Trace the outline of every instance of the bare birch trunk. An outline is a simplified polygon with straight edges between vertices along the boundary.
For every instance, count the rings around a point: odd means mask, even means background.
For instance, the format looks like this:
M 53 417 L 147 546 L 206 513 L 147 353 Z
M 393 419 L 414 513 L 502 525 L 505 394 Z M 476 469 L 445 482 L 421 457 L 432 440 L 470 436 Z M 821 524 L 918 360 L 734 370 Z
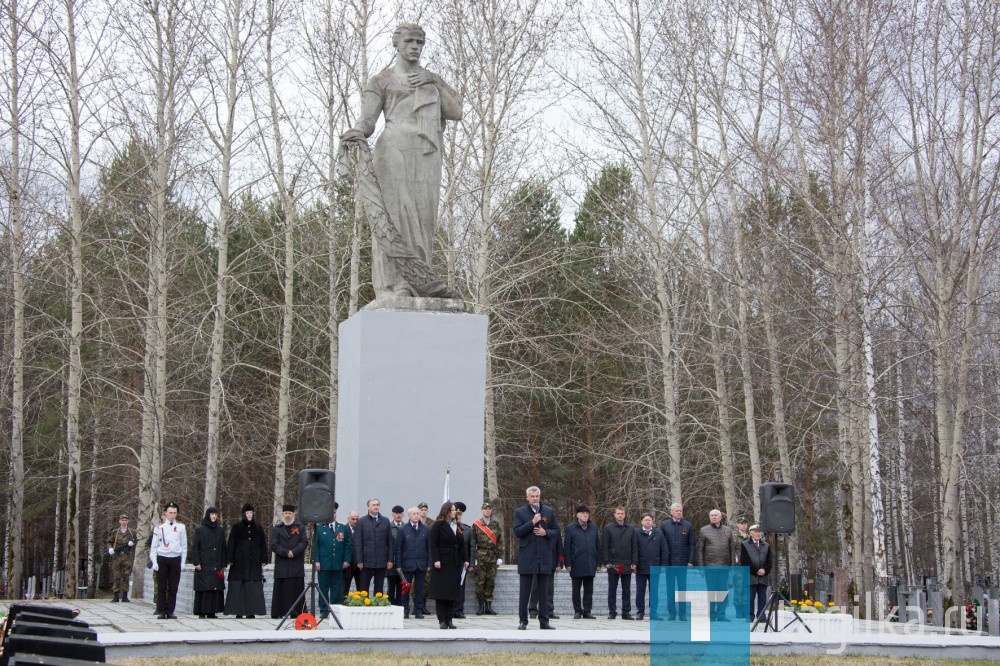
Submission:
M 80 517 L 79 513 L 81 458 L 79 435 L 79 419 L 82 373 L 81 349 L 82 339 L 82 295 L 83 291 L 82 220 L 80 181 L 81 174 L 79 77 L 77 62 L 75 0 L 66 0 L 66 21 L 67 55 L 69 59 L 68 121 L 70 138 L 67 183 L 69 203 L 70 267 L 70 321 L 68 331 L 69 348 L 66 417 L 67 482 L 66 491 L 66 581 L 64 587 L 74 594 L 78 585 L 78 572 Z
M 265 62 L 274 155 L 274 167 L 273 174 L 284 214 L 284 260 L 282 323 L 280 350 L 280 369 L 274 475 L 273 516 L 280 517 L 285 491 L 290 401 L 291 342 L 294 318 L 294 233 L 297 222 L 296 204 L 293 192 L 294 183 L 288 183 L 285 170 L 284 149 L 280 125 L 281 117 L 279 111 L 273 67 L 273 38 L 278 19 L 275 13 L 275 0 L 268 0 L 268 26 Z
M 9 183 L 9 201 L 11 221 L 11 260 L 13 311 L 13 336 L 11 367 L 11 391 L 10 487 L 8 525 L 5 535 L 4 559 L 8 596 L 18 599 L 22 585 L 24 516 L 24 402 L 25 297 L 23 256 L 24 250 L 21 197 L 20 140 L 21 136 L 20 117 L 21 85 L 20 81 L 21 15 L 17 0 L 11 0 L 7 9 L 9 24 L 10 69 L 9 80 L 10 139 L 11 145 Z
M 225 105 L 225 122 L 222 134 L 215 143 L 221 154 L 219 185 L 218 191 L 220 208 L 216 228 L 217 259 L 216 274 L 216 297 L 212 335 L 210 345 L 211 352 L 205 478 L 203 501 L 205 506 L 217 506 L 218 492 L 218 463 L 220 443 L 221 409 L 224 388 L 222 374 L 226 322 L 228 314 L 229 275 L 228 256 L 229 225 L 232 214 L 230 183 L 238 82 L 241 67 L 240 60 L 243 0 L 229 0 L 226 5 L 228 14 L 226 24 L 229 31 L 228 50 L 225 55 L 227 78 Z
M 787 436 L 785 403 L 784 402 L 784 382 L 781 375 L 779 353 L 779 342 L 774 328 L 773 315 L 773 301 L 769 291 L 774 282 L 774 272 L 770 246 L 766 240 L 763 245 L 762 281 L 765 294 L 762 310 L 767 348 L 768 370 L 774 425 L 773 430 L 775 443 L 778 449 L 781 473 L 784 482 L 793 483 L 794 479 Z M 800 558 L 798 543 L 798 537 L 792 533 L 787 539 L 790 575 L 799 574 Z M 798 594 L 800 590 L 792 590 L 793 594 Z

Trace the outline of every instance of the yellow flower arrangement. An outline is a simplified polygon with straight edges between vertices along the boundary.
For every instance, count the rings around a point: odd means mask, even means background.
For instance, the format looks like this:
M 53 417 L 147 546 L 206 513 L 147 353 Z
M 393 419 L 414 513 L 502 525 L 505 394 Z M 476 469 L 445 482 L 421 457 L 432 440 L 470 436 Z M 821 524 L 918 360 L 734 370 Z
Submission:
M 380 592 L 376 593 L 374 597 L 369 597 L 368 591 L 355 591 L 346 595 L 344 599 L 344 605 L 355 607 L 383 607 L 391 605 L 389 601 L 388 596 Z

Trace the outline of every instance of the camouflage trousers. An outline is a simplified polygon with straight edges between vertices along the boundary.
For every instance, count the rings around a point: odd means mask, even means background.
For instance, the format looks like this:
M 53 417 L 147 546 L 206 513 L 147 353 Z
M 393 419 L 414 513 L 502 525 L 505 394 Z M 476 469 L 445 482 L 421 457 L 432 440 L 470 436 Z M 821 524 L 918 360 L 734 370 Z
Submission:
M 739 584 L 744 581 L 741 577 L 734 574 L 732 579 L 733 589 L 733 603 L 737 618 L 745 618 L 749 616 L 750 593 L 749 586 Z
M 133 554 L 130 552 L 118 554 L 112 558 L 113 591 L 115 594 L 128 593 L 129 579 L 131 575 L 133 562 Z
M 475 577 L 476 579 L 476 599 L 480 602 L 492 602 L 494 593 L 495 581 L 497 573 L 497 565 L 492 563 L 486 564 L 479 563 L 476 567 Z

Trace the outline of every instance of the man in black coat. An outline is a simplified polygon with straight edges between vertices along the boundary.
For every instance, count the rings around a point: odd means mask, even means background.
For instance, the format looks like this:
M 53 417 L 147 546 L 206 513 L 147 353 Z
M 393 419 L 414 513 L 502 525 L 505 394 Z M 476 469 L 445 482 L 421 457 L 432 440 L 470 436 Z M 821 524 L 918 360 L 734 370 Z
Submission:
M 603 561 L 606 567 L 608 576 L 608 620 L 617 618 L 616 605 L 617 588 L 620 581 L 622 588 L 622 620 L 631 620 L 631 575 L 636 569 L 638 558 L 638 551 L 635 530 L 626 520 L 626 509 L 620 505 L 614 512 L 614 521 L 605 526 L 603 536 Z
M 391 605 L 403 606 L 401 587 L 402 581 L 398 567 L 396 566 L 391 569 L 387 570 L 387 592 Z M 404 508 L 400 505 L 395 505 L 392 509 L 392 518 L 390 522 L 390 530 L 391 534 L 390 541 L 391 545 L 389 558 L 396 562 L 395 555 L 399 528 L 403 525 L 404 517 L 403 519 Z
M 295 505 L 287 504 L 282 506 L 282 520 L 272 528 L 270 543 L 275 558 L 274 579 L 271 608 L 271 617 L 276 619 L 288 616 L 294 617 L 305 611 L 304 596 L 296 606 L 296 601 L 300 598 L 304 589 L 304 575 L 305 553 L 308 543 L 305 526 L 295 520 Z
M 765 611 L 767 596 L 768 579 L 773 563 L 773 556 L 769 548 L 769 544 L 762 539 L 762 531 L 759 525 L 755 524 L 749 528 L 750 538 L 745 540 L 741 544 L 737 565 L 750 567 L 750 620 L 755 619 Z
M 670 509 L 671 516 L 661 524 L 661 529 L 666 539 L 668 550 L 668 559 L 665 565 L 669 567 L 681 567 L 694 566 L 695 554 L 695 540 L 694 531 L 691 523 L 683 519 L 683 505 L 675 502 Z M 666 573 L 666 584 L 668 620 L 674 620 L 678 617 L 683 621 L 687 620 L 686 605 L 682 604 L 678 607 L 675 598 L 675 590 L 687 590 L 686 572 L 675 569 L 668 569 Z
M 547 588 L 544 593 L 541 603 L 547 604 L 549 619 L 559 619 L 559 616 L 555 613 L 554 602 L 554 594 L 556 574 L 564 558 L 561 531 L 555 538 L 550 541 L 553 552 L 553 569 L 552 574 L 549 578 Z M 529 597 L 529 618 L 533 619 L 538 616 L 539 596 L 539 589 L 536 581 L 532 585 Z
M 649 583 L 650 609 L 650 618 L 656 620 L 662 619 L 658 611 L 658 601 L 659 567 L 664 565 L 668 561 L 669 553 L 666 540 L 662 531 L 655 528 L 653 517 L 649 514 L 644 514 L 641 520 L 641 526 L 635 531 L 638 547 L 638 563 L 636 571 L 637 585 L 636 602 L 637 620 L 644 620 L 646 588 Z
M 565 530 L 564 550 L 566 571 L 570 574 L 572 585 L 572 601 L 574 608 L 574 619 L 597 619 L 591 612 L 592 608 L 593 586 L 596 573 L 600 565 L 600 557 L 598 528 L 589 520 L 589 507 L 581 504 L 576 507 L 576 521 L 572 522 Z M 581 600 L 581 587 L 583 591 Z
M 513 532 L 519 541 L 518 572 L 520 577 L 519 604 L 519 630 L 527 629 L 528 613 L 528 603 L 532 582 L 536 582 L 540 589 L 545 589 L 555 567 L 551 540 L 559 537 L 559 526 L 554 512 L 551 507 L 541 504 L 541 491 L 536 485 L 526 489 L 527 504 L 514 511 Z M 540 629 L 555 629 L 550 625 L 547 605 L 540 604 L 539 613 Z
M 379 513 L 380 503 L 379 499 L 370 499 L 367 504 L 368 513 L 359 519 L 353 537 L 354 560 L 358 565 L 361 572 L 361 591 L 368 591 L 370 596 L 384 591 L 384 582 L 387 570 L 392 568 L 393 562 L 390 521 Z M 374 579 L 374 590 L 369 588 Z
M 410 598 L 413 598 L 415 619 L 423 619 L 425 612 L 425 573 L 432 564 L 429 542 L 429 529 L 420 518 L 420 509 L 413 507 L 408 510 L 409 520 L 397 531 L 396 549 L 394 560 L 397 569 L 401 571 L 403 578 L 412 588 L 409 594 L 403 594 L 404 617 L 408 619 L 410 612 Z

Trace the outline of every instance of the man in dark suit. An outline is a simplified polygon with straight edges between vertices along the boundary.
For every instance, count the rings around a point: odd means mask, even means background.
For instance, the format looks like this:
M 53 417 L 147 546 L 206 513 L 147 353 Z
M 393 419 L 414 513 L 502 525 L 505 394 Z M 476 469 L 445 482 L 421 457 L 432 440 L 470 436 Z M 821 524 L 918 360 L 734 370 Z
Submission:
M 519 542 L 518 571 L 520 576 L 519 603 L 519 630 L 527 630 L 529 598 L 532 582 L 536 583 L 539 590 L 547 590 L 548 580 L 556 566 L 553 560 L 553 550 L 551 540 L 559 538 L 559 526 L 553 509 L 541 503 L 541 491 L 536 485 L 526 489 L 527 504 L 516 510 L 513 523 L 513 531 Z M 541 629 L 555 629 L 550 625 L 547 604 L 539 604 L 539 621 Z
M 352 543 L 351 553 L 347 555 L 352 564 L 343 570 L 342 588 L 341 592 L 344 597 L 351 591 L 352 580 L 356 591 L 361 591 L 361 577 L 357 562 L 353 560 L 353 540 L 359 518 L 358 511 L 349 511 L 348 518 L 346 526 Z
M 384 582 L 387 570 L 393 567 L 390 520 L 379 513 L 380 503 L 379 499 L 370 499 L 367 504 L 368 513 L 359 520 L 353 536 L 353 550 L 354 560 L 361 572 L 361 591 L 368 591 L 372 597 L 376 593 L 384 591 Z M 374 579 L 374 590 L 369 588 Z
M 649 514 L 644 514 L 641 520 L 641 526 L 635 530 L 638 547 L 638 563 L 636 571 L 637 588 L 636 599 L 637 620 L 644 620 L 646 588 L 649 583 L 650 609 L 650 618 L 656 620 L 661 619 L 658 613 L 658 583 L 659 577 L 657 567 L 663 566 L 668 559 L 669 554 L 665 537 L 662 531 L 655 528 L 653 517 Z
M 608 619 L 613 619 L 617 616 L 616 607 L 616 598 L 618 585 L 621 581 L 622 593 L 622 620 L 631 620 L 631 575 L 635 572 L 638 559 L 638 549 L 635 528 L 626 521 L 626 510 L 622 505 L 614 510 L 614 520 L 605 527 L 602 537 L 603 559 L 608 575 Z
M 414 507 L 408 510 L 409 520 L 400 527 L 397 533 L 395 560 L 396 566 L 401 572 L 403 578 L 412 588 L 409 594 L 403 594 L 404 619 L 410 616 L 410 598 L 413 598 L 414 619 L 423 619 L 425 612 L 425 600 L 424 589 L 425 573 L 431 565 L 430 547 L 428 538 L 429 530 L 420 517 L 420 508 Z
M 661 529 L 666 539 L 668 550 L 668 559 L 664 564 L 669 567 L 685 567 L 694 565 L 695 551 L 695 540 L 693 528 L 690 522 L 683 519 L 683 505 L 675 502 L 670 509 L 671 517 L 662 523 Z M 668 620 L 675 620 L 679 617 L 683 621 L 687 620 L 686 605 L 682 604 L 678 607 L 675 597 L 675 590 L 687 590 L 686 573 L 677 569 L 668 569 L 666 573 L 666 585 Z

